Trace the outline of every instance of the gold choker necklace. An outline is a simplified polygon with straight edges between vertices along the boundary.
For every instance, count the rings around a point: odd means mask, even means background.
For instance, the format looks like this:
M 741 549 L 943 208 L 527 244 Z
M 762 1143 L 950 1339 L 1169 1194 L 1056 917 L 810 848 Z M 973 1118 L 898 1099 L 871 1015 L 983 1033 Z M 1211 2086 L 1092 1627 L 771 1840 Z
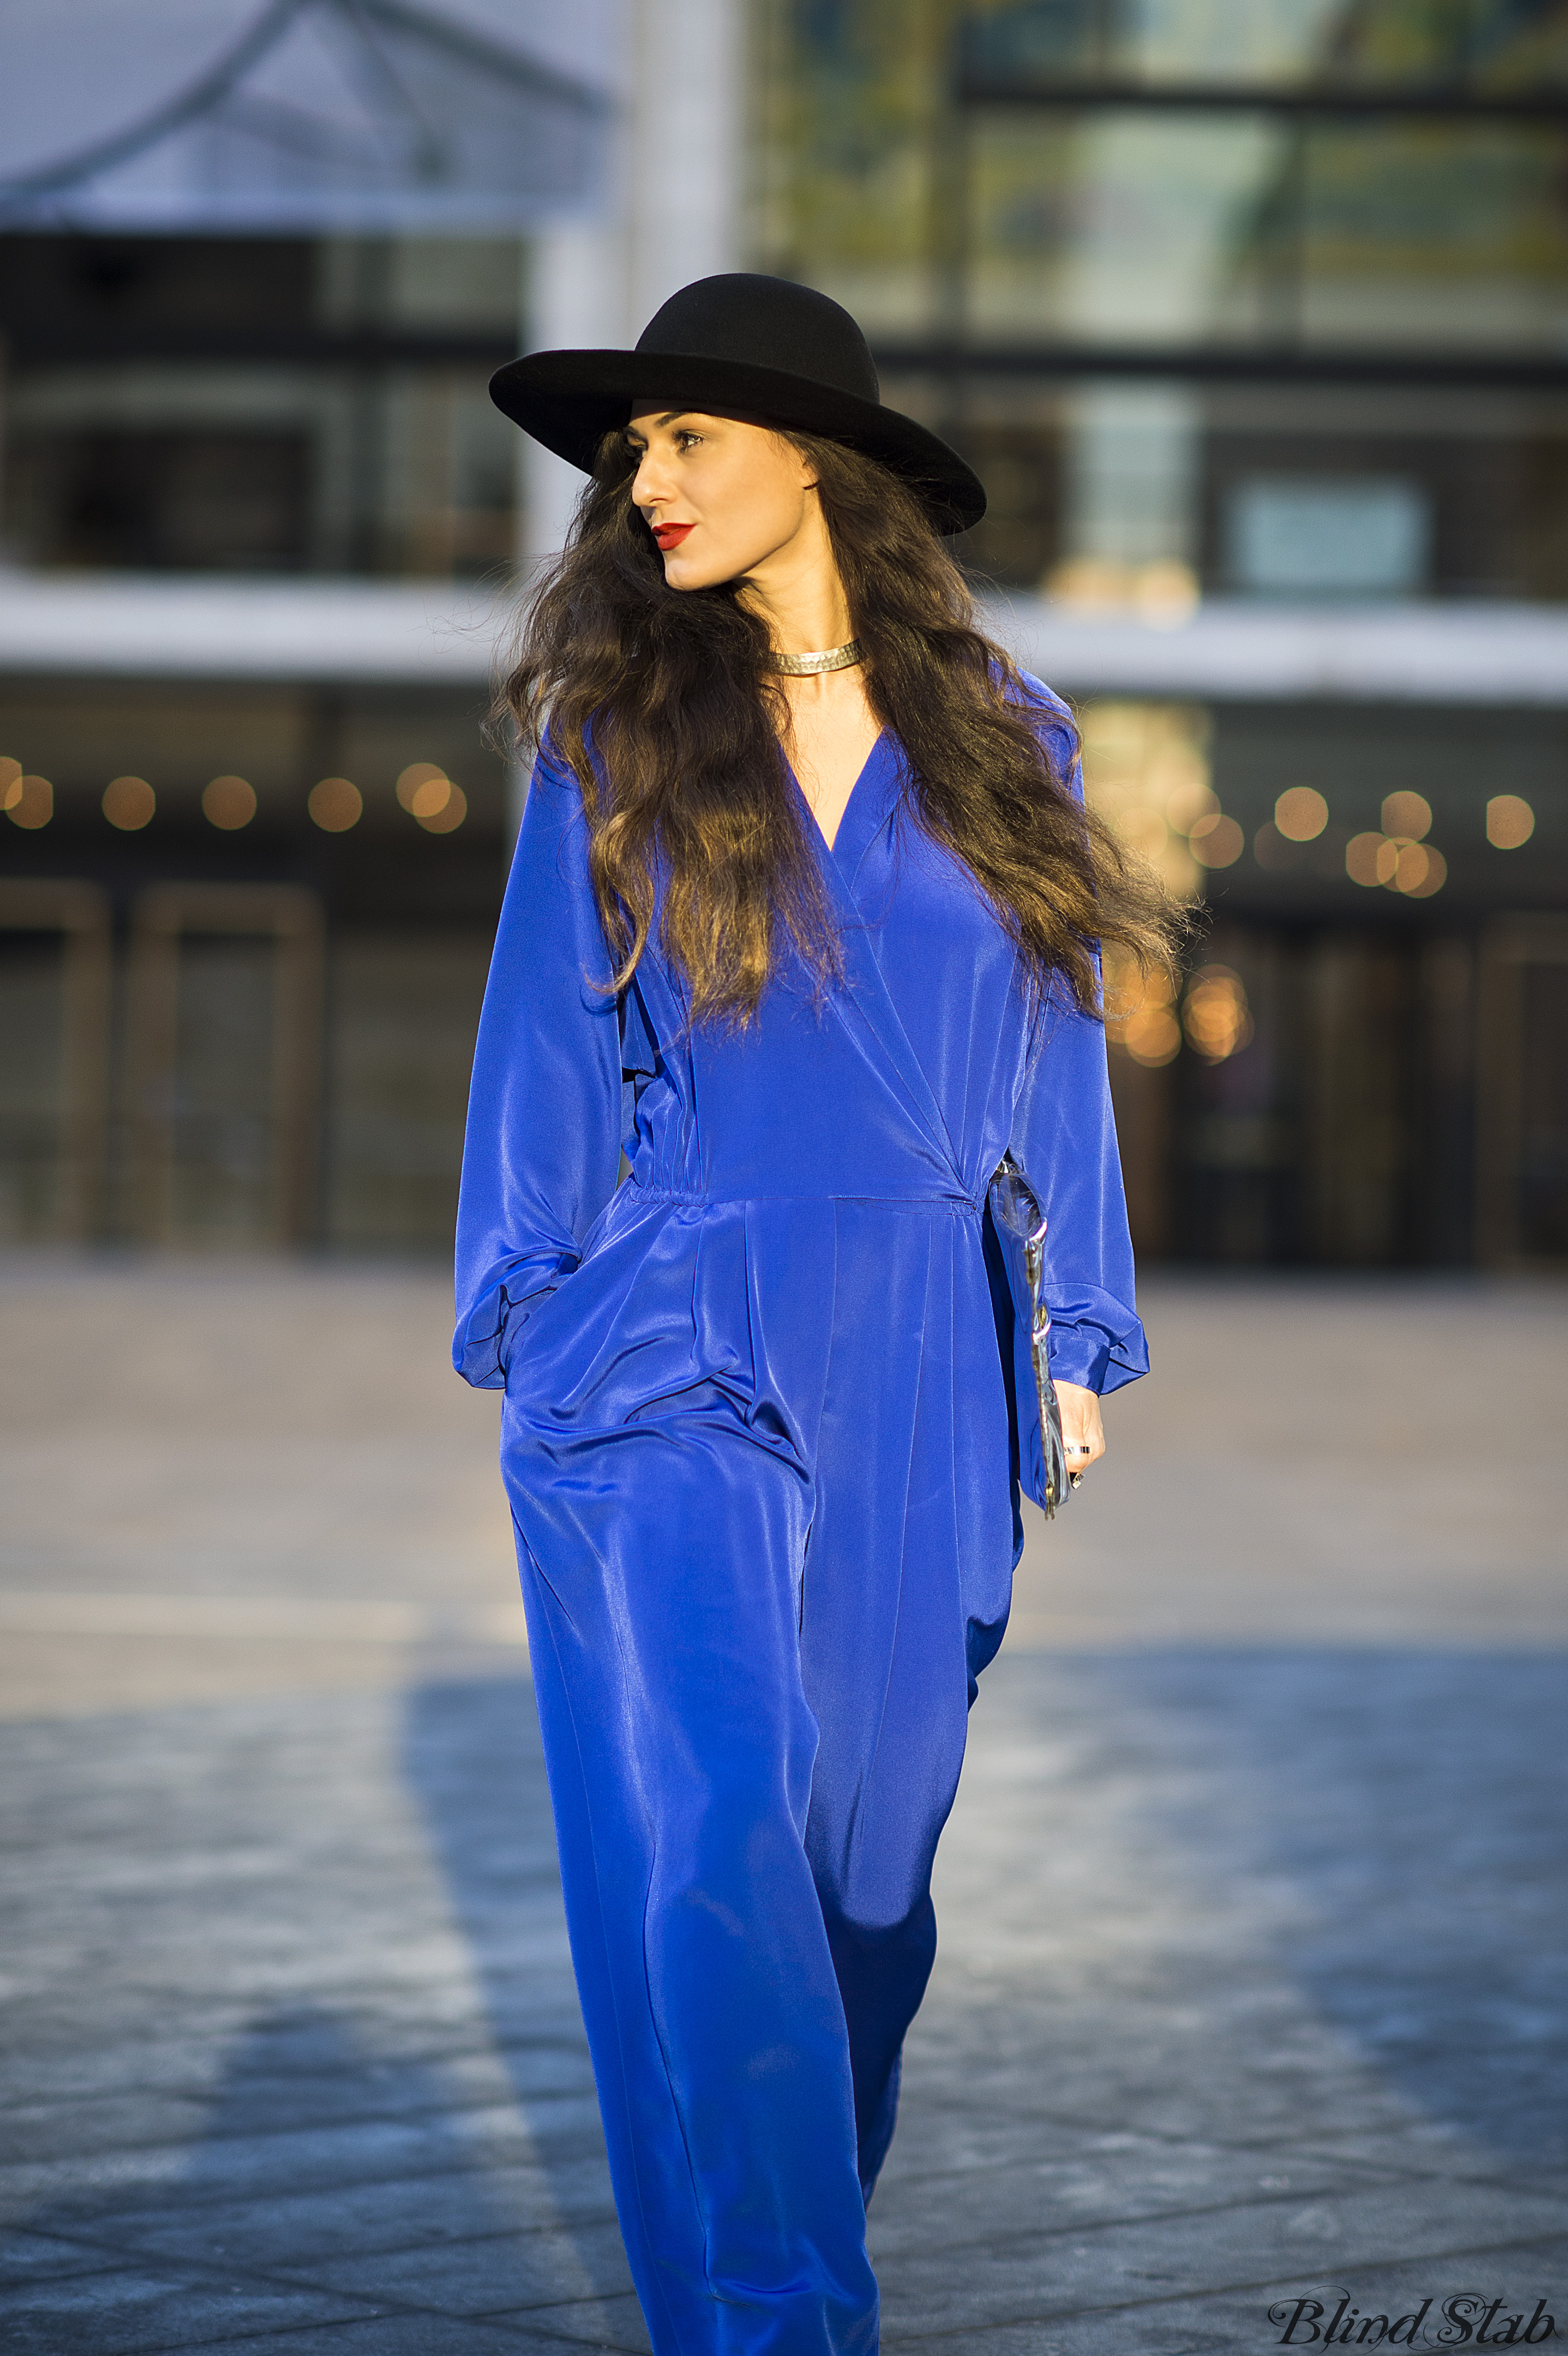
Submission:
M 859 664 L 863 659 L 859 639 L 852 639 L 841 647 L 822 652 L 810 652 L 793 656 L 773 652 L 766 667 L 775 671 L 793 676 L 809 676 L 829 673 Z

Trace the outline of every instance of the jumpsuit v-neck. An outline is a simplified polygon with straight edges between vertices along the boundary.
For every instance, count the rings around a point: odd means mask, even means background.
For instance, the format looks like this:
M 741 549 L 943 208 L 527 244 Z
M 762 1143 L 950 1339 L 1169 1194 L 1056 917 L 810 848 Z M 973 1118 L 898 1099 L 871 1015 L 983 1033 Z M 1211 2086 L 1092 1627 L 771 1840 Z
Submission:
M 627 2255 L 657 2356 L 871 2356 L 878 2296 L 865 2245 L 865 2207 L 893 2132 L 901 2047 L 936 1952 L 931 1865 L 957 1784 L 975 1682 L 1001 1643 L 1020 1537 L 1019 1486 L 1039 1495 L 1041 1449 L 1027 1355 L 984 1217 L 988 1178 L 1009 1147 L 1045 1204 L 1053 1371 L 1105 1392 L 1146 1370 L 1101 1027 L 1053 997 L 1031 1013 L 1014 947 L 968 874 L 905 811 L 901 748 L 884 734 L 862 770 L 831 847 L 811 828 L 841 933 L 843 978 L 823 994 L 785 967 L 750 1027 L 689 1026 L 678 980 L 653 947 L 619 996 L 590 884 L 579 788 L 548 747 L 535 768 L 496 944 L 474 1067 L 458 1230 L 456 1365 L 472 1384 L 505 1389 L 502 1439 L 573 1954 Z M 1072 759 L 1065 707 L 1027 681 L 1055 759 Z

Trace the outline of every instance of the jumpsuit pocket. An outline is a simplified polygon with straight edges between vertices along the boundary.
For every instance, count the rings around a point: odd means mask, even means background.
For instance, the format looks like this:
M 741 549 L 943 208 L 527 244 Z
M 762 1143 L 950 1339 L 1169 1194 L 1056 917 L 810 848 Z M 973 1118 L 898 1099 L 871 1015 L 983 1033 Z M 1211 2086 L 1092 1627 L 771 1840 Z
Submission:
M 563 1289 L 567 1280 L 564 1277 L 555 1284 L 541 1288 L 513 1306 L 513 1312 L 507 1318 L 501 1362 L 505 1390 L 511 1390 L 513 1372 L 549 1305 Z
M 508 1366 L 507 1395 L 527 1421 L 545 1432 L 608 1432 L 624 1425 L 659 1398 L 684 1389 L 706 1370 L 694 1363 L 690 1309 L 694 1242 L 690 1215 L 667 1202 L 627 1206 L 637 1215 L 590 1234 L 582 1258 L 523 1331 Z
M 577 1288 L 605 1247 L 616 1213 L 624 1209 L 623 1199 L 626 1191 L 623 1185 L 609 1200 L 585 1233 L 576 1260 L 550 1283 L 516 1305 L 527 1311 L 514 1324 L 508 1320 L 507 1341 L 502 1366 L 509 1391 L 512 1367 L 531 1354 L 540 1324 L 553 1322 L 549 1309 L 553 1301 Z

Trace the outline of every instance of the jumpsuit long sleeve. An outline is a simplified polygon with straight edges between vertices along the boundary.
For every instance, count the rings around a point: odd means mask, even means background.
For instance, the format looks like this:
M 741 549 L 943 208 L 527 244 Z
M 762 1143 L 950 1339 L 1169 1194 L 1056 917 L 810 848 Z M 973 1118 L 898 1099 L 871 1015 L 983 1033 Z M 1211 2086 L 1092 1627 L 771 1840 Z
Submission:
M 502 1460 L 514 1520 L 571 1944 L 627 2255 L 658 2356 L 872 2356 L 879 2329 L 864 2212 L 893 2130 L 901 2047 L 935 1955 L 931 1865 L 956 1787 L 974 1682 L 1002 1640 L 1019 1540 L 1017 1485 L 1036 1485 L 1032 1387 L 1015 1382 L 985 1244 L 987 1181 L 1009 1145 L 1046 1205 L 1052 1363 L 1062 1377 L 1109 1391 L 1145 1370 L 1101 1026 L 1052 1000 L 1031 1017 L 1014 948 L 968 874 L 908 819 L 900 748 L 884 734 L 862 770 L 832 848 L 815 839 L 841 930 L 843 977 L 823 995 L 785 964 L 748 1029 L 688 1024 L 679 982 L 653 948 L 618 999 L 588 876 L 584 819 L 570 770 L 546 754 L 536 766 L 499 929 L 476 1051 L 459 1219 L 455 1364 L 472 1383 L 504 1387 Z M 1031 680 L 1042 728 L 1070 732 L 1064 707 Z

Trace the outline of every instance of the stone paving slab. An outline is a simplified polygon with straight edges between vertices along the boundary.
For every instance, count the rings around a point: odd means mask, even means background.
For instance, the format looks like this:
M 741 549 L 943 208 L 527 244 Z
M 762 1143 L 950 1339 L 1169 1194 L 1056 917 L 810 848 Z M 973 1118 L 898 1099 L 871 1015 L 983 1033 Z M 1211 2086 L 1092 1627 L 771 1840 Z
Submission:
M 1483 2161 L 1459 2130 L 1445 2123 L 1418 2120 L 1392 2132 L 1339 2137 L 1331 2147 L 1318 2147 L 1309 2141 L 1295 2147 L 1303 2166 L 1311 2166 L 1323 2148 L 1349 2164 L 1440 2180 L 1465 2180 L 1481 2174 L 1498 2181 L 1519 2181 L 1568 2198 L 1568 2169 L 1542 2160 L 1539 2152 L 1521 2153 L 1515 2161 Z
M 80 1714 L 263 1692 L 401 1687 L 438 1674 L 480 1676 L 506 1666 L 476 1638 L 506 1628 L 514 1651 L 525 1644 L 506 1505 L 496 1472 L 497 1398 L 462 1387 L 449 1370 L 450 1285 L 443 1270 L 0 1254 L 0 1715 Z M 1568 1288 L 1560 1281 L 1182 1276 L 1157 1270 L 1140 1288 L 1156 1376 L 1116 1394 L 1106 1409 L 1112 1453 L 1050 1531 L 1031 1511 L 1011 1641 L 1050 1646 L 1263 1641 L 1490 1645 L 1568 1643 L 1568 1452 L 1561 1446 L 1561 1401 L 1568 1393 Z M 1476 1462 L 1469 1402 L 1506 1396 L 1509 1412 Z
M 340 2053 L 324 2050 L 333 2032 L 317 2018 L 301 2036 L 298 2015 L 288 2017 L 284 2035 L 237 2018 L 232 2005 L 182 2004 L 187 2028 L 175 2053 L 160 2039 L 135 2034 L 142 2019 L 126 2023 L 124 2044 L 102 2059 L 102 2086 L 94 2085 L 92 2055 L 29 2052 L 16 2059 L 15 2080 L 0 2095 L 0 2117 L 24 2120 L 31 2111 L 59 2123 L 143 2097 L 150 2101 L 205 2101 L 212 2046 L 244 2030 L 248 2046 L 236 2075 L 253 2084 L 258 2105 L 277 2095 L 281 2123 L 298 2124 L 298 2106 L 290 2086 L 309 2083 L 312 2115 L 325 2124 L 340 2105 L 346 2116 L 358 2116 L 372 2088 L 374 2104 L 384 2115 L 430 2099 L 428 2086 L 371 2061 L 360 2074 Z M 509 2035 L 481 2048 L 472 2021 L 460 2035 L 400 2001 L 407 1989 L 378 1987 L 372 1980 L 361 1992 L 410 2059 L 442 2073 L 444 2101 L 457 2089 L 471 2110 L 524 2085 L 536 2099 L 567 2107 L 592 2098 L 586 2060 L 579 2046 L 565 2041 L 581 2034 L 575 2016 L 531 2040 L 511 2019 Z M 72 2011 L 66 1991 L 51 1991 L 32 2008 L 35 2032 L 68 2031 Z M 301 2069 L 290 2059 L 269 2069 L 269 2048 L 298 2044 L 323 2049 L 319 2068 Z M 252 2039 L 262 2050 L 260 2059 L 248 2049 Z M 505 2072 L 497 2072 L 497 2055 L 505 2053 Z
M 1112 1404 L 1115 1474 L 1029 1541 L 1014 1632 L 983 1687 L 962 1794 L 938 1863 L 941 1954 L 909 2051 L 901 2127 L 871 2215 L 890 2347 L 1006 2356 L 1249 2356 L 1279 2343 L 1269 2305 L 1328 2292 L 1390 2317 L 1472 2288 L 1568 2320 L 1568 1602 L 1559 1372 L 1568 1373 L 1568 1295 L 1508 1290 L 1180 1282 L 1149 1289 L 1158 1382 Z M 0 1269 L 0 1485 L 21 1505 L 0 1534 L 0 2346 L 34 2356 L 251 2350 L 258 2356 L 494 2356 L 647 2347 L 620 2251 L 568 1956 L 525 1654 L 429 1634 L 516 1611 L 489 1403 L 446 1381 L 442 1281 L 346 1271 Z M 1499 1463 L 1454 1492 L 1453 1366 L 1502 1381 L 1531 1366 Z M 1342 1425 L 1359 1435 L 1324 1506 L 1320 1472 Z M 387 1640 L 387 1598 L 414 1634 Z
M 984 2216 L 987 2250 L 1039 2237 L 1047 2216 L 1057 2234 L 1176 2216 L 1203 2216 L 1246 2209 L 1359 2200 L 1381 2189 L 1377 2172 L 1333 2158 L 1286 2162 L 1272 2146 L 1263 2154 L 1141 2137 L 1110 2138 L 1060 2129 L 1065 2147 L 1059 2158 L 1043 2158 L 1040 2147 L 1052 2140 L 1048 2123 L 1033 2123 L 1017 2137 L 1015 2158 L 954 2173 L 922 2172 L 922 2159 L 900 2169 L 896 2201 L 878 2202 L 876 2242 L 885 2259 L 920 2263 L 933 2251 L 953 2251 L 955 2182 L 965 2220 Z
M 1380 2303 L 1408 2279 L 1447 2293 L 1469 2288 L 1476 2271 L 1568 2311 L 1568 1757 L 1546 1734 L 1568 1693 L 1568 1659 L 1549 1655 L 1184 1650 L 1051 1661 L 1004 1658 L 977 1713 L 956 1828 L 938 1863 L 943 1954 L 909 2064 L 905 2116 L 871 2220 L 894 2344 L 1082 2351 L 1264 2348 L 1267 2302 L 1328 2268 L 1351 2271 Z M 1464 1729 L 1453 1742 L 1401 1742 L 1399 1724 Z
M 1368 2271 L 1398 2258 L 1470 2267 L 1477 2254 L 1529 2250 L 1538 2261 L 1550 2253 L 1554 2292 L 1562 2284 L 1568 2243 L 1568 2209 L 1561 2202 L 1471 2187 L 1450 2189 L 1445 2199 L 1422 2184 L 1359 2189 L 1348 2197 L 1322 2195 L 1304 2204 L 1285 2198 L 1175 2210 L 1132 2222 L 1086 2222 L 992 2238 L 979 2218 L 939 2245 L 906 2251 L 882 2273 L 889 2341 L 943 2329 L 981 2335 L 1036 2308 L 1110 2308 L 1134 2300 L 1150 2282 L 1192 2295 L 1222 2282 L 1286 2282 L 1329 2262 Z
M 1568 1643 L 1568 1451 L 1562 1446 L 1563 1402 L 1568 1396 L 1568 1286 L 1560 1275 L 1499 1282 L 1467 1278 L 1178 1274 L 1159 1269 L 1138 1287 L 1154 1373 L 1106 1402 L 1109 1454 L 1050 1529 L 1035 1515 L 1012 1635 L 1047 1644 L 1306 1643 L 1491 1645 Z M 1507 1402 L 1479 1439 L 1474 1419 L 1484 1401 Z
M 1098 2356 L 1110 2348 L 1119 2356 L 1209 2356 L 1213 2349 L 1272 2349 L 1280 2345 L 1292 2310 L 1302 2298 L 1323 2308 L 1317 2328 L 1334 2319 L 1370 2326 L 1380 2314 L 1398 2325 L 1432 2302 L 1418 2347 L 1466 2345 L 1457 2329 L 1444 2342 L 1443 2297 L 1479 2293 L 1479 2316 L 1494 2297 L 1506 2295 L 1496 2324 L 1505 2330 L 1510 2311 L 1533 2320 L 1538 2293 L 1525 2296 L 1524 2286 L 1541 2276 L 1541 2254 L 1527 2244 L 1474 2254 L 1435 2296 L 1431 2266 L 1344 2268 L 1295 2276 L 1288 2284 L 1238 2278 L 1217 2294 L 1159 2295 L 1075 2308 L 1064 2302 L 994 2327 L 983 2339 L 987 2356 Z M 916 2330 L 900 2344 L 942 2355 L 976 2344 L 966 2326 L 952 2329 Z M 1311 2308 L 1289 2345 L 1310 2346 Z M 1280 2322 L 1271 2322 L 1269 2310 L 1277 2304 L 1285 2309 Z M 1553 2321 L 1561 2323 L 1561 2299 Z
M 111 2271 L 118 2261 L 114 2251 L 97 2251 L 91 2241 L 60 2233 L 34 2233 L 13 2228 L 0 2239 L 0 2292 L 34 2280 L 86 2276 L 95 2270 Z
M 1265 2307 L 1318 2280 L 1352 2281 L 1374 2299 L 1512 2285 L 1568 2312 L 1568 1754 L 1509 1731 L 1562 1723 L 1568 1657 L 1194 1651 L 1007 1658 L 986 1676 L 963 1793 L 939 1867 L 939 1967 L 910 2049 L 902 2126 L 871 2216 L 890 2345 L 1115 2355 L 1272 2347 Z M 385 1693 L 293 1697 L 0 1730 L 0 1772 L 21 1837 L 14 1856 L 74 1859 L 23 1895 L 6 2024 L 29 2083 L 0 2119 L 6 2144 L 5 2344 L 54 2356 L 210 2345 L 260 2350 L 645 2346 L 615 2235 L 553 1879 L 541 1867 L 543 1793 L 528 1687 L 514 1676 Z M 1410 1751 L 1390 1735 L 1389 1719 L 1470 1729 L 1463 1740 Z M 48 2127 L 53 2158 L 16 2158 L 10 2129 Z M 39 2101 L 51 2065 L 88 2094 Z M 116 1938 L 123 1906 L 144 1886 L 159 1894 Z M 99 2054 L 114 2094 L 91 2095 Z
M 520 2322 L 539 2331 L 548 2330 L 567 2345 L 624 2350 L 634 2356 L 645 2356 L 650 2344 L 635 2296 L 628 2291 L 616 2297 L 582 2301 L 572 2306 L 529 2310 L 516 2318 L 492 2319 Z
M 54 2356 L 56 2351 L 98 2347 L 132 2356 L 134 2351 L 172 2349 L 230 2331 L 262 2337 L 275 2346 L 296 2327 L 352 2320 L 376 2310 L 358 2301 L 325 2297 L 318 2291 L 243 2279 L 193 2280 L 187 2271 L 119 2267 L 35 2282 L 8 2290 L 4 2315 L 7 2348 Z
M 574 2161 L 525 2169 L 488 2166 L 484 2170 L 482 2209 L 476 2213 L 474 2169 L 466 2166 L 394 2176 L 349 2169 L 337 2180 L 235 2201 L 197 2197 L 181 2181 L 160 2201 L 113 2208 L 112 2234 L 117 2249 L 208 2262 L 215 2256 L 262 2265 L 411 2250 L 475 2238 L 476 2215 L 503 2219 L 497 2231 L 524 2234 L 556 2232 L 565 2224 L 590 2247 L 601 2229 L 613 2222 L 601 2143 Z M 91 2228 L 91 2212 L 79 2233 Z
M 283 2277 L 373 2300 L 409 2301 L 456 2315 L 494 2314 L 514 2308 L 544 2309 L 624 2293 L 627 2280 L 624 2255 L 613 2213 L 600 2212 L 592 2222 L 581 2216 L 572 2220 L 570 2237 L 556 2223 L 519 2232 L 515 2225 L 500 2226 L 489 2233 L 417 2238 L 411 2246 L 376 2245 L 382 2230 L 378 2221 L 361 2244 L 331 2254 L 306 2252 L 277 2236 L 269 2253 L 251 2244 L 252 2261 Z
M 425 2313 L 398 2315 L 383 2312 L 373 2320 L 292 2333 L 284 2342 L 271 2339 L 232 2338 L 181 2344 L 196 2356 L 202 2351 L 221 2349 L 227 2356 L 561 2356 L 562 2340 L 502 2320 L 474 2321 Z M 616 2343 L 602 2339 L 592 2343 L 610 2350 Z

